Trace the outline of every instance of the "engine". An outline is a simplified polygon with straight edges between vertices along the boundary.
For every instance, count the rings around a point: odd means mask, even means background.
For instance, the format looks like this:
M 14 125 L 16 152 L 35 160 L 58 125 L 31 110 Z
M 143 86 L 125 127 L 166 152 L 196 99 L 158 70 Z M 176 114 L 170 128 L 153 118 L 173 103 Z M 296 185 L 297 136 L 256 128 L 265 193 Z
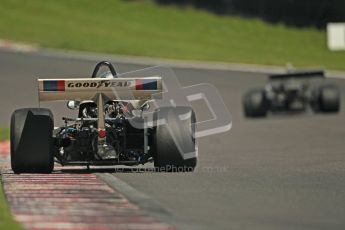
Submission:
M 141 122 L 140 117 L 136 117 L 133 113 L 134 106 L 131 103 L 122 101 L 109 101 L 104 105 L 105 123 L 105 129 L 98 129 L 97 124 L 97 105 L 93 102 L 86 102 L 79 105 L 79 114 L 77 119 L 62 118 L 66 125 L 55 131 L 55 138 L 56 154 L 59 163 L 64 164 L 67 162 L 90 162 L 94 163 L 98 161 L 104 161 L 131 162 L 135 164 L 145 163 L 149 157 L 146 150 L 144 152 L 144 130 L 135 128 L 130 123 L 131 119 Z

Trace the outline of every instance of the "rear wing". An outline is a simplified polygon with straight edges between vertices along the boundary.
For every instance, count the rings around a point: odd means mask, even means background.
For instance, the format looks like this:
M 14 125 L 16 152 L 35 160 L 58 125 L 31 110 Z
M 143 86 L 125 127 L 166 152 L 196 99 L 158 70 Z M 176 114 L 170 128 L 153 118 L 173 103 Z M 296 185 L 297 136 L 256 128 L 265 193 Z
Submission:
M 324 71 L 320 70 L 322 71 L 306 71 L 294 72 L 283 74 L 274 74 L 269 76 L 269 79 L 272 80 L 282 80 L 292 78 L 324 78 L 325 76 L 325 75 Z
M 153 99 L 154 94 L 154 99 L 158 99 L 161 97 L 162 87 L 162 82 L 161 77 L 153 76 L 154 77 L 136 78 L 89 78 L 67 79 L 38 79 L 39 100 L 42 101 L 75 100 L 94 100 L 96 96 L 101 94 L 106 97 L 112 100 L 130 100 Z

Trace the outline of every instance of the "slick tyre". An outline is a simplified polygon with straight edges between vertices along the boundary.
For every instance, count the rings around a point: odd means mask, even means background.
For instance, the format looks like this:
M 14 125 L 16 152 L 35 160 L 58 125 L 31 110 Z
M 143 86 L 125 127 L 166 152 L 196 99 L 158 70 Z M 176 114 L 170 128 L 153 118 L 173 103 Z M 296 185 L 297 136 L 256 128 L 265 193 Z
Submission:
M 321 112 L 330 113 L 335 113 L 339 111 L 340 107 L 340 94 L 338 89 L 333 85 L 323 85 L 325 86 L 321 86 L 319 90 L 319 107 Z
M 254 89 L 245 94 L 244 98 L 243 99 L 243 103 L 244 113 L 246 117 L 262 117 L 266 116 L 267 112 L 268 103 L 267 102 L 266 96 L 264 91 L 260 89 Z
M 197 146 L 195 138 L 195 126 L 196 120 L 194 112 L 191 107 L 183 107 L 167 107 L 159 108 L 155 113 L 155 120 L 160 122 L 164 120 L 164 124 L 156 126 L 153 138 L 154 165 L 158 171 L 168 171 L 172 172 L 176 171 L 180 172 L 193 171 L 197 164 Z
M 54 165 L 53 146 L 52 132 L 54 127 L 53 122 L 53 116 L 50 110 L 41 108 L 26 108 L 14 111 L 11 118 L 10 136 L 11 152 L 11 164 L 12 170 L 16 173 L 52 173 Z

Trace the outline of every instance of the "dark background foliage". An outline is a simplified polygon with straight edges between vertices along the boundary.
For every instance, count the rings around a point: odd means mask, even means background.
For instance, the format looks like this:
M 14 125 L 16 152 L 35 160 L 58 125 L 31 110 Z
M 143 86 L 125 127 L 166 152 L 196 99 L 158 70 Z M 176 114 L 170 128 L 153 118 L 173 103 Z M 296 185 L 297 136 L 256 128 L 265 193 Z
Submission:
M 280 22 L 292 26 L 302 27 L 307 26 L 314 26 L 320 28 L 324 28 L 327 22 L 332 22 L 345 21 L 345 0 L 154 0 L 160 4 L 174 4 L 182 7 L 187 6 L 193 6 L 193 7 L 207 10 L 217 14 L 228 15 L 238 15 L 248 17 L 257 17 L 267 21 L 275 23 Z

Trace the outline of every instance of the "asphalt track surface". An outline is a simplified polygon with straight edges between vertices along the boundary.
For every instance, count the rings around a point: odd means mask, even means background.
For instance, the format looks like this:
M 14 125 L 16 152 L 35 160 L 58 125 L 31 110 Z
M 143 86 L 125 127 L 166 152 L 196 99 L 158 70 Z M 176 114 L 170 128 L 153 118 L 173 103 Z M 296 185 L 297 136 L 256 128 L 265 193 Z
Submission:
M 242 95 L 249 88 L 263 85 L 266 75 L 252 73 L 182 68 L 174 69 L 182 85 L 186 86 L 206 82 L 215 85 L 218 89 L 232 115 L 233 127 L 229 132 L 199 139 L 199 165 L 195 173 L 166 173 L 138 172 L 132 168 L 116 171 L 113 175 L 130 185 L 138 191 L 148 196 L 167 211 L 169 221 L 181 229 L 345 229 L 345 80 L 327 79 L 339 85 L 342 95 L 342 111 L 335 115 L 315 115 L 309 112 L 303 114 L 270 116 L 264 119 L 247 120 L 243 116 L 241 102 Z M 18 107 L 37 107 L 37 95 L 35 78 L 40 77 L 54 78 L 59 77 L 85 77 L 90 75 L 96 61 L 47 56 L 36 53 L 14 53 L 0 50 L 0 96 L 1 100 L 0 121 L 1 126 L 8 126 L 11 112 Z M 56 123 L 60 122 L 61 116 L 72 113 L 66 109 L 65 103 L 54 103 L 49 105 L 41 104 L 53 108 Z M 145 67 L 131 64 L 117 64 L 119 73 L 138 69 Z M 205 117 L 208 113 L 202 104 L 195 104 L 198 119 Z

